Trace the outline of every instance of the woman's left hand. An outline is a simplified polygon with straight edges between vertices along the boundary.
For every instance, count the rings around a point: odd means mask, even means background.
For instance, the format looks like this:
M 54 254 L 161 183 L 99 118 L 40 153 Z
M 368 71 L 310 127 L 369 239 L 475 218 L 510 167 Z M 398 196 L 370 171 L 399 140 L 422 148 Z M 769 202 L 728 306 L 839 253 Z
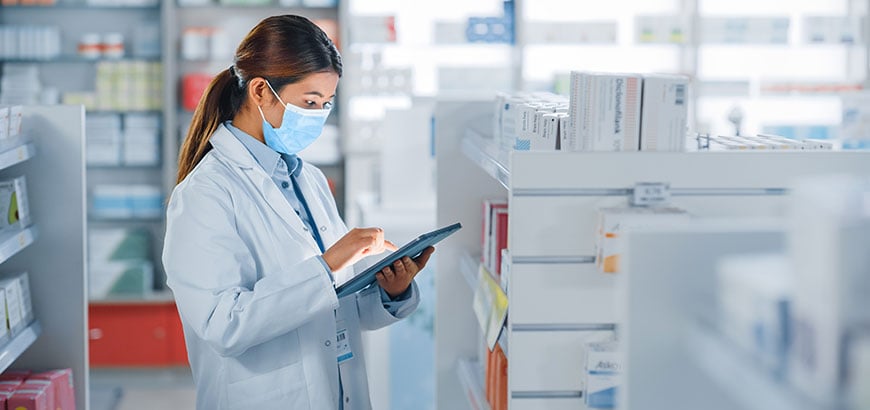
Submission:
M 434 252 L 435 248 L 430 246 L 423 251 L 419 256 L 413 259 L 406 257 L 396 261 L 392 265 L 385 268 L 380 272 L 375 275 L 379 284 L 387 293 L 392 298 L 396 298 L 407 290 L 415 276 L 425 267 L 430 257 Z

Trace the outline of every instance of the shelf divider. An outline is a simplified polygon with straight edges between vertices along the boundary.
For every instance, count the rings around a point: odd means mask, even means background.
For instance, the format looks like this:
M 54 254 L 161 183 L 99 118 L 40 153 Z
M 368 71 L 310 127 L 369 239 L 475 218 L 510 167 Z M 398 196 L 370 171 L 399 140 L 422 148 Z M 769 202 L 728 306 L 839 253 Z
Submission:
M 34 226 L 25 228 L 14 230 L 0 234 L 0 263 L 3 263 L 33 243 L 38 236 L 38 229 Z

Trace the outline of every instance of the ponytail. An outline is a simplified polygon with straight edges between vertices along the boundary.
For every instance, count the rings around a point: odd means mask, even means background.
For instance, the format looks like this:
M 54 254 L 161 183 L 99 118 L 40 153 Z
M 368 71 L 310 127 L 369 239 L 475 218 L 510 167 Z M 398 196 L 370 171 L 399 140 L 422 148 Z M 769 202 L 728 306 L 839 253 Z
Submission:
M 285 85 L 302 80 L 305 76 L 317 72 L 332 71 L 341 76 L 342 70 L 341 57 L 335 45 L 321 29 L 305 17 L 290 15 L 268 17 L 260 22 L 241 42 L 234 57 L 234 65 L 218 74 L 210 83 L 196 109 L 186 138 L 180 150 L 176 185 L 182 182 L 212 148 L 209 140 L 223 122 L 230 120 L 239 112 L 244 102 L 248 79 L 259 77 L 269 79 L 272 86 L 278 90 Z
M 179 154 L 179 161 L 177 179 L 176 183 L 180 183 L 193 169 L 212 148 L 209 139 L 223 122 L 232 119 L 240 107 L 242 98 L 242 88 L 238 85 L 238 79 L 232 74 L 232 67 L 219 73 L 210 83 L 196 109 L 186 137 Z

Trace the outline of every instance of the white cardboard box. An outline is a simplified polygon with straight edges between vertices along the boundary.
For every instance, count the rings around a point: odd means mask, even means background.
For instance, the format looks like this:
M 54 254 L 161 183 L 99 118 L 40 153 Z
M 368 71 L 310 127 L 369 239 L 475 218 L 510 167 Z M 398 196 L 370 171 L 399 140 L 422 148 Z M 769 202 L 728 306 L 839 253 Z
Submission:
M 642 78 L 635 74 L 607 73 L 591 73 L 571 72 L 570 114 L 571 118 L 571 132 L 568 139 L 568 146 L 577 151 L 638 151 L 640 141 L 640 118 Z
M 8 278 L 0 280 L 0 288 L 5 292 L 5 310 L 6 326 L 13 335 L 17 333 L 24 325 L 21 308 L 21 292 L 20 283 L 17 279 Z
M 644 75 L 643 80 L 643 90 L 640 141 L 640 151 L 683 151 L 685 146 L 685 137 L 688 115 L 688 102 L 689 78 L 681 75 L 660 75 Z

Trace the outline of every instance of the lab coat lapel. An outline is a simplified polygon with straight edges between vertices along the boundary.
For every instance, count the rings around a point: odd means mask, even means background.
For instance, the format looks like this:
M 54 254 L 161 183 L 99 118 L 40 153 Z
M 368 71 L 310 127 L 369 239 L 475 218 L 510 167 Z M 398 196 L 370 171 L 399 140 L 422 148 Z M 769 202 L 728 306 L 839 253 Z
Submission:
M 303 222 L 272 180 L 258 164 L 247 150 L 222 124 L 210 140 L 212 146 L 238 167 L 260 194 L 263 200 L 283 221 L 287 223 L 298 236 L 319 253 L 319 248 L 312 236 L 306 229 Z
M 325 248 L 329 248 L 336 240 L 334 237 L 337 233 L 331 232 L 332 224 L 324 204 L 329 203 L 323 198 L 323 193 L 318 192 L 310 175 L 304 168 L 306 166 L 310 166 L 303 164 L 303 172 L 301 172 L 297 181 L 310 210 L 315 224 L 315 229 L 318 229 Z

